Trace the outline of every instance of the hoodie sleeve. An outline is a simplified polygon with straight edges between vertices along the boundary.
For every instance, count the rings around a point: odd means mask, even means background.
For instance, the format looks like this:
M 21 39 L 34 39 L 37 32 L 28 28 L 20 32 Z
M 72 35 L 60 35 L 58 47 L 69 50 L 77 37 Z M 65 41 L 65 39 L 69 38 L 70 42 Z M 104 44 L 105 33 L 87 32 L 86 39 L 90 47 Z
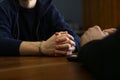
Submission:
M 11 18 L 9 13 L 11 12 L 9 11 L 4 8 L 6 6 L 2 7 L 1 6 L 3 5 L 0 5 L 0 56 L 11 56 L 15 55 L 13 56 L 19 55 L 19 47 L 21 42 L 22 41 L 13 39 L 11 32 L 11 31 L 12 23 L 11 25 L 12 21 L 11 19 L 13 18 Z
M 22 41 L 18 41 L 13 39 L 8 39 L 2 38 L 4 39 L 0 39 L 0 56 L 19 56 L 19 46 L 21 42 Z
M 64 18 L 60 13 L 57 8 L 53 5 L 52 4 L 49 10 L 49 14 L 51 18 L 52 23 L 51 21 L 53 27 L 56 29 L 54 30 L 59 32 L 60 31 L 68 31 L 68 33 L 74 37 L 74 41 L 76 44 L 76 50 L 78 51 L 80 47 L 80 43 L 79 36 L 71 29 L 72 28 L 68 26 L 68 25 L 64 20 Z

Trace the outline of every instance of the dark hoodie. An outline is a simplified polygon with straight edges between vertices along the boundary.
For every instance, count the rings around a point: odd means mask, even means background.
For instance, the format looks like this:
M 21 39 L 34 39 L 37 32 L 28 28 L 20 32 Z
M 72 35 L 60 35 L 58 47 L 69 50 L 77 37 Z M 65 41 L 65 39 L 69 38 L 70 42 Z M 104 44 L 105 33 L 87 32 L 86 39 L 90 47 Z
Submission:
M 20 31 L 19 22 L 19 5 L 17 0 L 1 0 L 0 3 L 0 55 L 3 56 L 8 56 L 19 55 L 19 47 L 22 41 L 24 41 L 24 39 L 21 39 L 20 36 L 22 32 Z M 77 51 L 79 48 L 79 38 L 65 22 L 64 19 L 54 5 L 53 6 L 52 0 L 38 0 L 37 5 L 38 3 L 37 10 L 37 18 L 36 23 L 37 23 L 35 31 L 36 36 L 35 34 L 36 39 L 33 40 L 39 41 L 46 40 L 50 37 L 56 32 L 61 31 L 68 31 L 68 33 L 72 35 L 75 39 L 74 42 L 75 40 Z M 25 32 L 28 30 L 24 29 L 24 33 Z M 25 36 L 28 37 L 28 35 Z

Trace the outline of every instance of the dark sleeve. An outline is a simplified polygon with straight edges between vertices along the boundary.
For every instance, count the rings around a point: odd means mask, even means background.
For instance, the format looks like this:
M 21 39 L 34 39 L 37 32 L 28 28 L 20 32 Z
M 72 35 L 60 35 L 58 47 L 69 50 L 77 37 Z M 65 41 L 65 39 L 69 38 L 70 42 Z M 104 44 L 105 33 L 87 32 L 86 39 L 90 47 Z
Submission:
M 21 41 L 19 41 L 12 39 L 0 39 L 0 56 L 19 56 L 19 48 Z
M 119 78 L 120 80 L 119 76 L 120 76 L 119 72 L 120 74 L 120 67 L 119 63 L 120 59 L 119 56 L 120 58 L 119 52 L 120 54 L 120 31 L 119 29 L 116 33 L 109 36 L 102 40 L 91 41 L 91 42 L 83 46 L 79 52 L 78 57 L 80 62 L 82 62 L 88 71 L 90 71 L 97 79 L 102 80 L 112 80 L 110 79 L 114 80 L 114 78 Z
M 12 19 L 11 17 L 13 16 L 10 16 L 10 12 L 7 12 L 9 11 L 4 8 L 0 6 L 0 56 L 8 56 L 12 55 L 10 56 L 16 55 L 14 56 L 19 55 L 19 48 L 21 41 L 19 40 L 15 40 L 12 35 L 11 32 L 12 22 L 11 18 Z
M 80 42 L 79 37 L 71 28 L 72 27 L 69 27 L 67 23 L 64 21 L 64 17 L 60 14 L 59 10 L 53 5 L 52 5 L 49 11 L 49 15 L 51 15 L 51 20 L 52 26 L 56 29 L 54 30 L 59 32 L 60 31 L 68 31 L 68 33 L 74 37 L 74 42 L 75 40 L 77 50 L 79 50 L 80 46 Z

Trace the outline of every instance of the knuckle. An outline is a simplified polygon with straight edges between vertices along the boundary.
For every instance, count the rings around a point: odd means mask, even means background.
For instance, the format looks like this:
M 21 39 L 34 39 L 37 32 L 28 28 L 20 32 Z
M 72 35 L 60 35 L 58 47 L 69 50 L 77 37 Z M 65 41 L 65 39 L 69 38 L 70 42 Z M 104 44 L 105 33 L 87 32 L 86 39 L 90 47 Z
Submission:
M 67 44 L 67 49 L 68 49 L 72 46 L 70 44 Z

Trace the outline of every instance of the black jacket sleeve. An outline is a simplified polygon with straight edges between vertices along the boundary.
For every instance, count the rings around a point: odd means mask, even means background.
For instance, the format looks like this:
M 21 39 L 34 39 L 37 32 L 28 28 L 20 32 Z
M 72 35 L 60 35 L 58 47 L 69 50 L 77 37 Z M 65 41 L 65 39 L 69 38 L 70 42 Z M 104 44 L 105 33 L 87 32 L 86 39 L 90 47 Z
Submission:
M 119 29 L 116 33 L 112 34 L 104 39 L 102 40 L 100 40 L 92 41 L 85 45 L 81 48 L 78 55 L 79 61 L 83 63 L 86 68 L 89 71 L 98 79 L 96 80 L 115 80 L 113 79 L 118 78 L 120 79 L 119 75 L 120 76 L 119 72 L 120 74 L 120 54 L 119 56 L 120 50 L 120 31 Z

